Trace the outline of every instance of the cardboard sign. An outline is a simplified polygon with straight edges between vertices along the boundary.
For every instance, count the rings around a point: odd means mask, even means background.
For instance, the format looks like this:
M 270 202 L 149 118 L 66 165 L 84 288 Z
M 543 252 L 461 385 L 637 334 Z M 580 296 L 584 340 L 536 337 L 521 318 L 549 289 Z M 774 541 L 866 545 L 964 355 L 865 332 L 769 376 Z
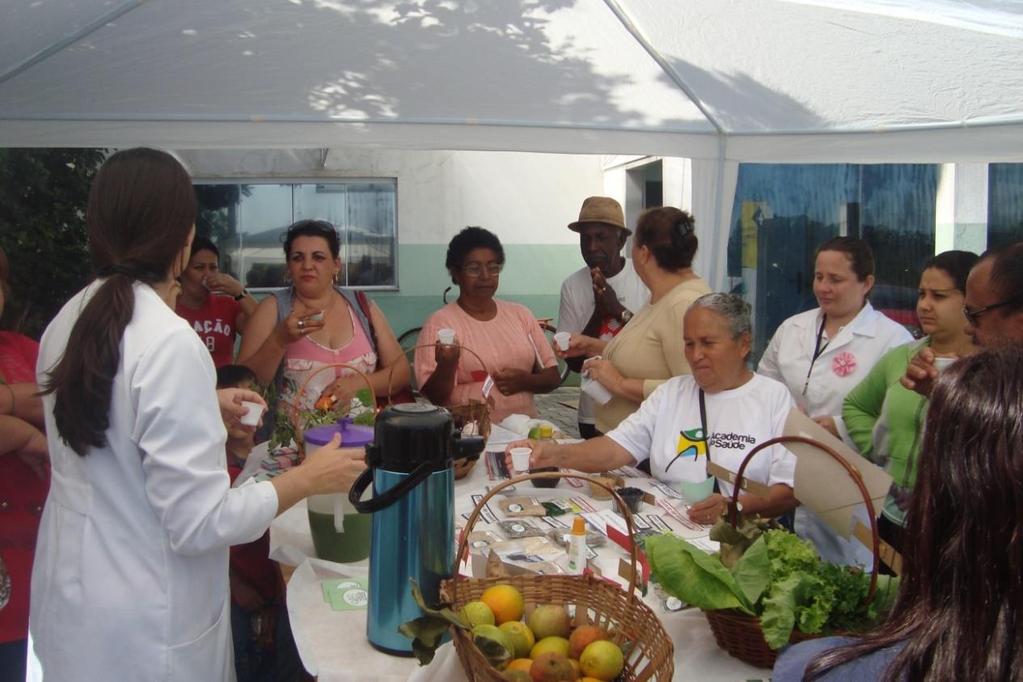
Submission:
M 853 537 L 872 550 L 869 533 L 866 540 L 854 533 L 854 514 L 869 522 L 865 513 L 863 496 L 845 468 L 820 448 L 802 443 L 784 443 L 785 447 L 797 457 L 794 494 L 801 503 L 814 512 L 839 535 L 845 538 Z M 892 481 L 890 475 L 857 453 L 797 409 L 792 409 L 786 421 L 784 435 L 810 438 L 830 447 L 858 472 L 874 506 L 875 513 L 879 513 Z

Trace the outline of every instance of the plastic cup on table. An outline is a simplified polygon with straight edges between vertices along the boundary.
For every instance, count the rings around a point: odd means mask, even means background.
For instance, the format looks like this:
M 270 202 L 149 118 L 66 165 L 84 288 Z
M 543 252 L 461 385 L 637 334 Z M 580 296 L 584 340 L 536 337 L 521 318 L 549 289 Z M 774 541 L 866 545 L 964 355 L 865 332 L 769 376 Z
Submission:
M 520 447 L 516 448 L 512 448 L 510 452 L 512 459 L 512 467 L 515 474 L 523 474 L 528 472 L 530 468 L 530 458 L 532 450 L 526 447 Z
M 246 412 L 240 419 L 240 423 L 247 426 L 257 426 L 262 415 L 264 408 L 261 404 L 249 401 L 242 401 L 241 405 L 246 408 Z
M 695 504 L 707 498 L 713 493 L 715 477 L 708 477 L 706 480 L 694 482 L 692 481 L 679 481 L 679 490 L 689 505 Z
M 569 332 L 559 332 L 554 335 L 554 340 L 558 347 L 562 351 L 568 351 L 571 335 Z
M 454 343 L 455 335 L 455 330 L 448 328 L 442 328 L 437 331 L 437 338 L 440 343 L 444 345 L 451 345 Z

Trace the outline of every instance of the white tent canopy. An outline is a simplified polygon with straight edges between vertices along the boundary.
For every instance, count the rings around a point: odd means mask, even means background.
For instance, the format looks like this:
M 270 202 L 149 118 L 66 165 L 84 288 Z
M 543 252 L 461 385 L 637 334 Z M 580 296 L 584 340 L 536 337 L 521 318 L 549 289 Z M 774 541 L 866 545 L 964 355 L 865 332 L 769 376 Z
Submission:
M 1016 0 L 200 0 L 0 0 L 0 146 L 125 146 L 145 144 L 176 148 L 355 147 L 649 154 L 740 162 L 1023 160 L 1023 4 Z
M 493 150 L 692 157 L 693 212 L 704 225 L 715 225 L 701 251 L 712 283 L 724 276 L 724 243 L 739 162 L 978 162 L 1023 161 L 1023 1 L 1010 0 L 0 0 L 0 146 L 158 146 L 179 150 L 282 149 L 282 158 L 257 157 L 255 167 L 290 167 L 340 148 Z

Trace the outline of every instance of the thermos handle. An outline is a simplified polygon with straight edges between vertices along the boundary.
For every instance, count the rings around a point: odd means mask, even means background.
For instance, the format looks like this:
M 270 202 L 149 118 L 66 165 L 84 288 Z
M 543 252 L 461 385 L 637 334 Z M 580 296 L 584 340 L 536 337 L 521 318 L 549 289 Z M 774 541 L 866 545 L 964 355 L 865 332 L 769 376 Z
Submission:
M 424 481 L 433 473 L 433 464 L 429 462 L 424 462 L 411 472 L 407 478 L 397 485 L 381 494 L 376 494 L 371 499 L 365 500 L 360 499 L 372 481 L 373 475 L 373 469 L 369 468 L 363 471 L 353 485 L 349 493 L 349 500 L 359 513 L 372 513 L 386 508 L 404 496 L 411 490 Z

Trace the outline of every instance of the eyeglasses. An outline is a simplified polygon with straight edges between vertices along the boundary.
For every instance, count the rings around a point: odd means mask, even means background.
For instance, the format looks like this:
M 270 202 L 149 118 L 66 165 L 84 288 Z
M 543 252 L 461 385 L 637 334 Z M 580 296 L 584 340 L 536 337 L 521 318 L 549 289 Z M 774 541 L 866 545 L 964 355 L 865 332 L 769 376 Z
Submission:
M 502 271 L 505 264 L 497 263 L 490 263 L 484 266 L 478 263 L 470 263 L 461 268 L 463 273 L 471 277 L 481 277 L 485 269 L 488 276 L 497 277 Z
M 1021 300 L 1020 296 L 987 306 L 972 311 L 964 304 L 962 311 L 964 316 L 971 325 L 977 326 L 977 319 L 982 315 L 988 312 L 1002 307 L 1019 303 Z

